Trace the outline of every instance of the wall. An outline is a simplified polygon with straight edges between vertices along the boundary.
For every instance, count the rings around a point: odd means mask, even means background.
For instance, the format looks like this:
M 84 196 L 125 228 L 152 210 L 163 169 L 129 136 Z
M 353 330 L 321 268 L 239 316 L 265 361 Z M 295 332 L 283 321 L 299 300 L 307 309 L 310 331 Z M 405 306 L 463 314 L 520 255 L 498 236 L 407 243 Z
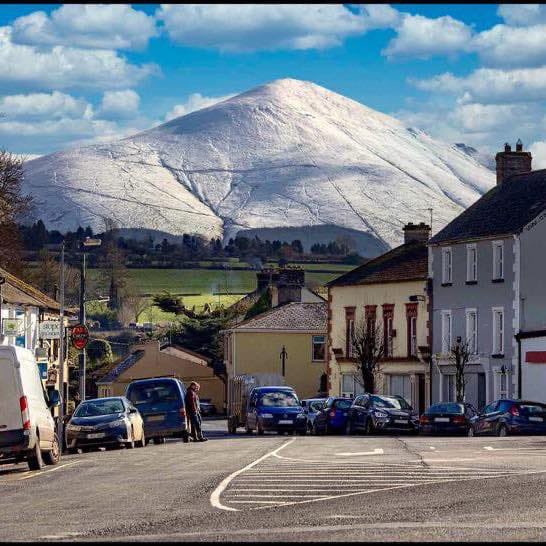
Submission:
M 316 396 L 319 391 L 320 377 L 325 372 L 325 361 L 312 361 L 312 335 L 325 335 L 325 332 L 313 334 L 309 333 L 279 333 L 257 332 L 239 332 L 233 331 L 230 336 L 231 342 L 228 365 L 228 372 L 230 376 L 248 373 L 281 373 L 281 361 L 280 354 L 284 346 L 288 355 L 285 366 L 286 374 L 285 381 L 287 385 L 294 387 L 298 395 L 302 399 Z
M 527 351 L 533 351 L 546 352 L 546 337 L 535 338 L 525 339 L 521 340 L 522 354 L 522 398 L 528 400 L 546 403 L 546 363 L 526 363 Z

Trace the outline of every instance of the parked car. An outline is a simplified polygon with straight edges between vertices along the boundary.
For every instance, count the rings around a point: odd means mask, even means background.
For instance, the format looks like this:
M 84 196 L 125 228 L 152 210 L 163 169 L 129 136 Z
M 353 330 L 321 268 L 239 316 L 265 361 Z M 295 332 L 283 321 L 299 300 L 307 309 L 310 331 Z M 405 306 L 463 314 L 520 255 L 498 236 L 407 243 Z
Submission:
M 546 404 L 529 401 L 506 399 L 501 399 L 493 402 L 485 407 L 482 412 L 478 415 L 472 418 L 470 427 L 468 431 L 468 436 L 483 435 L 487 435 L 506 436 L 510 434 L 546 434 Z
M 351 407 L 352 399 L 344 397 L 328 397 L 325 401 L 320 409 L 315 416 L 312 430 L 314 434 L 326 434 L 345 431 L 349 408 Z
M 139 412 L 126 397 L 106 397 L 86 400 L 77 407 L 66 427 L 66 445 L 69 453 L 76 453 L 79 448 L 115 446 L 119 447 L 123 445 L 130 449 L 135 446 L 144 447 L 146 443 L 143 420 Z
M 248 399 L 246 415 L 246 432 L 251 434 L 254 429 L 259 434 L 263 434 L 267 431 L 275 431 L 280 434 L 287 433 L 298 433 L 303 434 L 307 433 L 306 422 L 306 417 L 300 402 L 293 388 L 285 386 L 267 386 L 253 388 Z
M 199 406 L 200 404 L 200 411 L 202 416 L 211 416 L 216 414 L 217 410 L 215 406 L 210 399 L 200 399 Z
M 313 423 L 315 418 L 317 414 L 324 405 L 326 398 L 315 398 L 311 399 L 306 399 L 301 401 L 302 406 L 306 416 L 307 424 L 307 430 L 310 434 L 312 431 Z
M 0 346 L 0 462 L 20 462 L 26 460 L 31 470 L 40 470 L 45 464 L 54 465 L 59 462 L 61 455 L 60 443 L 55 432 L 55 425 L 50 408 L 59 405 L 60 399 L 58 391 L 52 390 L 48 395 L 43 387 L 35 357 L 30 350 L 11 346 Z
M 360 431 L 366 434 L 385 431 L 418 433 L 419 428 L 419 417 L 417 413 L 405 399 L 401 397 L 367 394 L 363 394 L 355 398 L 349 411 L 346 426 L 346 433 L 351 434 Z
M 430 406 L 420 418 L 420 432 L 426 434 L 462 434 L 467 435 L 470 427 L 472 418 L 479 414 L 472 405 L 467 403 L 444 402 Z
M 166 437 L 182 437 L 184 442 L 189 442 L 189 436 L 186 418 L 185 401 L 186 388 L 181 380 L 173 377 L 159 377 L 136 380 L 127 385 L 126 396 L 139 411 L 144 419 L 144 430 L 147 439 L 153 439 L 154 443 L 163 443 Z

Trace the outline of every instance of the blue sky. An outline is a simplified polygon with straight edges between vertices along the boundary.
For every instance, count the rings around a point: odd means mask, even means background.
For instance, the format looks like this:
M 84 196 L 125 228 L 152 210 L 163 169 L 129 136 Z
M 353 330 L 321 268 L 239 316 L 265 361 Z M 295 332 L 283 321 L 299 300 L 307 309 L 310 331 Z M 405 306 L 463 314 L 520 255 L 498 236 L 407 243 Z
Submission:
M 546 122 L 546 9 L 539 5 L 452 5 L 448 4 L 336 5 L 64 5 L 10 5 L 0 10 L 0 146 L 22 154 L 42 154 L 77 145 L 103 141 L 131 134 L 272 80 L 287 77 L 310 80 L 427 131 L 433 136 L 451 142 L 465 142 L 492 153 L 506 140 L 522 139 L 540 161 L 546 158 L 546 144 L 543 135 Z

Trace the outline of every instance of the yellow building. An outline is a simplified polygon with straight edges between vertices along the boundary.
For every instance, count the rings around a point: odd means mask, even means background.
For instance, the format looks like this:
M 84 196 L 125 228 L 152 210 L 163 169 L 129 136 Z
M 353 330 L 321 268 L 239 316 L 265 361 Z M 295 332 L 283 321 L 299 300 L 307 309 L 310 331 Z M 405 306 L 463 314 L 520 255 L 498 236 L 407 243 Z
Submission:
M 171 345 L 161 348 L 158 340 L 131 346 L 131 353 L 113 367 L 97 384 L 99 397 L 116 396 L 123 396 L 129 383 L 134 380 L 153 377 L 166 376 L 178 377 L 188 386 L 191 381 L 199 383 L 201 388 L 199 394 L 200 399 L 210 399 L 220 413 L 225 410 L 225 383 L 213 372 L 209 359 L 199 354 L 179 346 Z
M 325 391 L 325 353 L 327 322 L 327 303 L 323 301 L 312 303 L 290 302 L 248 319 L 236 326 L 224 331 L 224 358 L 228 377 L 244 374 L 257 373 L 266 373 L 283 374 L 283 359 L 285 383 L 294 388 L 301 399 L 317 396 Z
M 430 235 L 430 226 L 408 224 L 404 229 L 406 243 L 341 276 L 328 284 L 328 387 L 330 395 L 354 395 L 363 391 L 362 378 L 350 339 L 354 332 L 373 327 L 379 332 L 385 353 L 379 364 L 379 372 L 376 376 L 376 393 L 402 396 L 414 407 L 422 412 L 429 403 L 429 364 L 422 360 L 419 348 L 430 347 L 429 326 L 429 303 L 427 288 L 428 255 L 426 243 Z

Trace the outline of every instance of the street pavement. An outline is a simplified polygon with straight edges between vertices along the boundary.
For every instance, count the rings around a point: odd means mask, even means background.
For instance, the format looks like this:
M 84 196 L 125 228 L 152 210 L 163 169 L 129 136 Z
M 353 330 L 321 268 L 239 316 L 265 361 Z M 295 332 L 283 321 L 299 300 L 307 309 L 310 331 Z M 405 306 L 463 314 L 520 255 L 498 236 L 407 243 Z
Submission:
M 407 436 L 295 436 L 227 434 L 225 420 L 205 422 L 209 442 L 184 444 L 178 440 L 143 448 L 102 451 L 63 456 L 59 465 L 29 472 L 26 464 L 0 466 L 0 540 L 161 541 L 424 541 L 460 540 L 479 541 L 546 540 L 546 437 L 470 438 Z

